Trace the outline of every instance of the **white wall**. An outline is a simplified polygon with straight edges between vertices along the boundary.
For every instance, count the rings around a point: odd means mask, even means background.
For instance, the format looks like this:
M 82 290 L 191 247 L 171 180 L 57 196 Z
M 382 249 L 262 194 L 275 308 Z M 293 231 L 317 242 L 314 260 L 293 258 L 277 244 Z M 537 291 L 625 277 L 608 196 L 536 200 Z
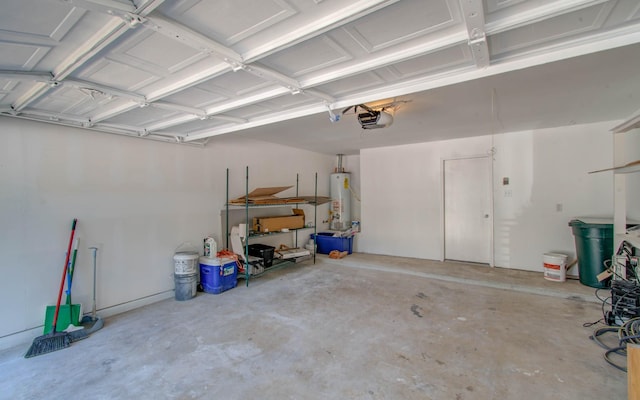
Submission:
M 173 253 L 184 241 L 199 247 L 204 236 L 213 232 L 221 240 L 220 213 L 225 201 L 226 168 L 230 168 L 230 196 L 237 197 L 245 193 L 245 165 L 250 167 L 250 190 L 256 187 L 295 185 L 296 172 L 300 172 L 300 194 L 313 194 L 314 174 L 319 172 L 319 195 L 328 195 L 328 177 L 335 163 L 334 157 L 266 143 L 238 139 L 215 141 L 204 149 L 129 138 L 8 118 L 0 118 L 3 142 L 0 148 L 0 255 L 0 268 L 3 278 L 0 284 L 0 348 L 30 340 L 41 333 L 46 305 L 55 304 L 73 217 L 78 219 L 77 235 L 80 243 L 73 288 L 73 303 L 82 303 L 85 311 L 91 308 L 92 264 L 89 246 L 98 246 L 98 285 L 97 304 L 103 315 L 113 314 L 162 298 L 173 296 Z
M 615 122 L 602 123 L 514 133 L 491 136 L 365 150 L 361 151 L 362 229 L 359 239 L 359 250 L 363 252 L 440 260 L 443 258 L 442 197 L 442 163 L 444 159 L 490 154 L 492 146 L 495 150 L 493 168 L 494 208 L 494 253 L 496 266 L 536 271 L 542 271 L 542 254 L 551 251 L 561 251 L 575 256 L 574 240 L 568 222 L 575 216 L 613 215 L 613 182 L 611 173 L 591 174 L 586 172 L 610 166 L 612 162 L 612 135 L 609 131 Z M 502 185 L 502 177 L 510 177 L 511 197 L 506 197 Z M 563 211 L 556 211 L 559 204 Z

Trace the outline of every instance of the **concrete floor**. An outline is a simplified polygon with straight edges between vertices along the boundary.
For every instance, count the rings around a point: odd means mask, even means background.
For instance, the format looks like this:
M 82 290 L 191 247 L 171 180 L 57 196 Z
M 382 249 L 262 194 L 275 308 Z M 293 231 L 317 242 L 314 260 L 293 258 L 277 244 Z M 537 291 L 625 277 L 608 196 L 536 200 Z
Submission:
M 0 397 L 14 399 L 66 398 L 71 399 L 496 399 L 626 399 L 626 375 L 603 361 L 603 350 L 588 338 L 593 330 L 582 325 L 601 318 L 601 307 L 592 289 L 573 281 L 558 283 L 545 281 L 541 274 L 453 263 L 353 254 L 340 261 L 318 256 L 317 264 L 304 263 L 273 271 L 253 280 L 247 289 L 242 279 L 239 287 L 218 295 L 199 293 L 196 298 L 181 302 L 167 300 L 107 319 L 103 329 L 63 350 L 29 359 L 22 358 L 31 343 L 0 352 Z

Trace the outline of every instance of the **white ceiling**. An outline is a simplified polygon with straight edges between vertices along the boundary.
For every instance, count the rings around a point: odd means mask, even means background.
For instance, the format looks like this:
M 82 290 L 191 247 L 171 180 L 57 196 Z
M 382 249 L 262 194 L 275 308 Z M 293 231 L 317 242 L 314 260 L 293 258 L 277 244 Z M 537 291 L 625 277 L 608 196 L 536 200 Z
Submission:
M 14 0 L 3 2 L 0 18 L 0 115 L 44 121 L 148 139 L 212 146 L 218 141 L 238 135 L 331 154 L 354 154 L 365 148 L 628 118 L 640 105 L 640 2 L 636 0 L 235 0 Z M 386 104 L 396 120 L 388 129 L 361 130 L 352 110 L 332 124 L 329 112 L 339 115 L 345 107 L 363 103 L 374 107 Z

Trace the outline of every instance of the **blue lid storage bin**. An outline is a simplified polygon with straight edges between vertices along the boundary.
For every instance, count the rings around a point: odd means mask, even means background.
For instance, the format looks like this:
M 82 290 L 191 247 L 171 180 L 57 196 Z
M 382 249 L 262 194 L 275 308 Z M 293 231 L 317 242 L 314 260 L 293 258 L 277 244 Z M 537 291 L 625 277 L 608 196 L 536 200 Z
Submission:
M 353 236 L 345 237 L 333 237 L 334 233 L 330 232 L 321 232 L 316 235 L 312 234 L 311 237 L 315 242 L 317 246 L 317 252 L 321 254 L 329 254 L 332 250 L 342 251 L 346 251 L 350 254 L 352 254 L 353 242 Z

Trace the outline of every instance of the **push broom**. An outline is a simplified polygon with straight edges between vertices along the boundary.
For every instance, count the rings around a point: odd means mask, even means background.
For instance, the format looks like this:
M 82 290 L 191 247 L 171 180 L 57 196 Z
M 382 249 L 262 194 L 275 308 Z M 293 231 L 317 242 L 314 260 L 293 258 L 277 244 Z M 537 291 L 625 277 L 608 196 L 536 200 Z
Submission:
M 66 332 L 57 332 L 56 328 L 63 290 L 72 247 L 77 221 L 77 219 L 74 219 L 72 225 L 72 229 L 63 270 L 62 278 L 58 295 L 55 312 L 50 333 L 40 336 L 35 338 L 31 346 L 25 355 L 25 358 L 28 358 L 44 354 L 62 349 L 70 346 L 71 340 L 70 334 Z

